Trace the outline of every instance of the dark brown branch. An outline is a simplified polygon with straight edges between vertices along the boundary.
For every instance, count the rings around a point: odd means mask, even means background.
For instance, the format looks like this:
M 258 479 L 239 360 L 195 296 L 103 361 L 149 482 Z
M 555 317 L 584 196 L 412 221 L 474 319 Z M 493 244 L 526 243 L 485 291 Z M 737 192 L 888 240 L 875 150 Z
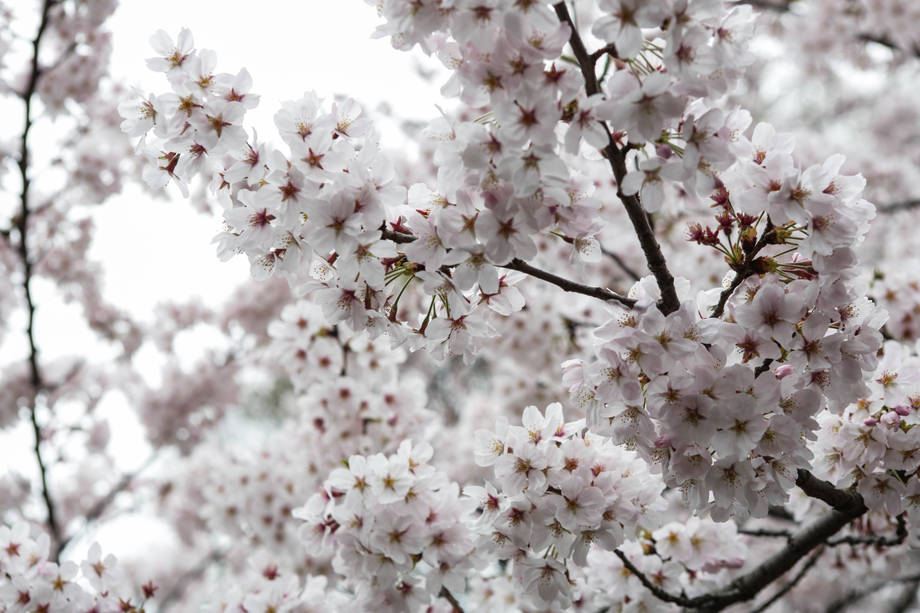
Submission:
M 714 613 L 736 603 L 751 600 L 764 588 L 780 577 L 810 552 L 825 542 L 851 521 L 868 511 L 860 494 L 839 490 L 827 481 L 820 480 L 807 471 L 799 469 L 796 484 L 809 496 L 822 500 L 831 506 L 832 510 L 819 519 L 790 537 L 786 546 L 747 573 L 738 577 L 725 587 L 719 590 L 691 598 L 683 594 L 675 595 L 659 588 L 638 570 L 622 552 L 615 551 L 629 571 L 658 598 L 699 612 Z
M 606 257 L 610 258 L 626 275 L 634 281 L 639 281 L 641 278 L 639 274 L 634 270 L 617 254 L 601 246 L 600 249 L 601 253 Z M 571 237 L 559 234 L 557 234 L 562 240 L 569 244 L 575 244 L 575 239 Z
M 920 580 L 920 573 L 876 582 L 864 588 L 851 590 L 843 596 L 829 604 L 825 610 L 825 613 L 840 613 L 853 604 L 879 590 L 889 585 L 898 583 L 913 584 L 915 591 Z
M 783 538 L 788 539 L 792 537 L 792 532 L 785 530 L 753 529 L 748 529 L 743 528 L 738 529 L 738 533 L 748 536 L 774 538 Z
M 577 283 L 535 267 L 519 259 L 515 259 L 501 267 L 521 272 L 555 285 L 566 291 L 591 296 L 606 301 L 614 301 L 629 307 L 634 306 L 636 301 L 616 293 L 606 288 L 588 286 Z
M 617 195 L 623 204 L 640 244 L 649 270 L 655 278 L 662 296 L 658 306 L 665 315 L 677 310 L 680 305 L 671 273 L 638 195 L 624 195 L 619 187 L 627 173 L 626 162 L 626 153 L 629 147 L 618 148 L 605 122 L 601 122 L 608 135 L 608 143 L 603 152 L 607 158 L 617 183 Z M 553 6 L 559 20 L 569 26 L 571 30 L 569 44 L 579 65 L 585 81 L 585 91 L 589 96 L 600 92 L 595 69 L 597 58 L 588 53 L 564 2 L 557 2 Z
M 882 535 L 883 536 L 867 536 L 847 535 L 827 541 L 827 545 L 833 547 L 841 545 L 865 545 L 877 547 L 890 547 L 899 545 L 904 543 L 908 535 L 907 524 L 903 513 L 896 517 L 896 529 L 894 538 Z
M 175 605 L 179 599 L 183 596 L 187 588 L 196 580 L 203 576 L 211 565 L 222 560 L 226 552 L 215 549 L 204 558 L 194 567 L 183 574 L 160 601 L 159 605 L 157 609 L 158 613 L 164 613 Z
M 798 468 L 796 485 L 809 496 L 823 501 L 836 511 L 845 514 L 851 514 L 853 520 L 867 511 L 862 498 L 858 493 L 845 491 L 837 489 L 830 482 L 819 479 L 806 470 Z
M 757 241 L 750 249 L 745 252 L 744 259 L 741 269 L 736 272 L 735 276 L 729 286 L 720 293 L 720 297 L 718 302 L 712 313 L 711 317 L 718 318 L 722 316 L 728 300 L 740 284 L 746 279 L 754 274 L 754 261 L 759 252 L 775 235 L 773 225 L 768 219 L 763 232 Z
M 438 596 L 444 598 L 451 604 L 453 608 L 453 613 L 464 613 L 464 610 L 454 596 L 446 587 L 442 586 Z
M 590 60 L 596 63 L 600 58 L 607 54 L 608 54 L 613 58 L 618 58 L 618 53 L 616 47 L 614 43 L 609 43 L 603 47 L 593 52 L 589 56 Z
M 40 75 L 39 52 L 42 38 L 49 22 L 49 13 L 54 0 L 44 0 L 38 29 L 32 41 L 32 52 L 29 77 L 25 89 L 20 93 L 24 104 L 24 123 L 21 137 L 18 164 L 22 187 L 20 197 L 20 211 L 15 223 L 18 231 L 18 251 L 23 267 L 22 286 L 26 303 L 27 319 L 26 332 L 29 350 L 28 360 L 30 371 L 31 396 L 30 401 L 30 420 L 35 441 L 34 450 L 39 470 L 42 494 L 46 509 L 48 526 L 53 546 L 57 546 L 61 538 L 55 507 L 48 483 L 48 467 L 42 454 L 41 444 L 43 436 L 41 427 L 38 421 L 37 408 L 38 397 L 42 389 L 42 377 L 38 362 L 38 350 L 35 342 L 34 323 L 36 309 L 31 290 L 32 271 L 33 264 L 29 255 L 28 238 L 30 210 L 29 193 L 30 186 L 29 167 L 29 137 L 33 122 L 32 117 L 32 103 Z
M 557 2 L 553 6 L 559 21 L 568 25 L 570 29 L 569 43 L 578 64 L 584 77 L 586 93 L 590 96 L 599 92 L 599 88 L 595 69 L 597 60 L 603 53 L 589 54 L 568 11 L 565 2 Z
M 824 550 L 822 546 L 815 550 L 796 575 L 780 589 L 761 605 L 752 613 L 764 613 L 768 608 L 794 588 L 797 584 L 817 562 Z
M 566 291 L 586 295 L 606 301 L 614 301 L 629 307 L 634 306 L 636 301 L 616 293 L 606 288 L 583 285 L 535 267 L 519 259 L 516 258 L 510 262 L 498 267 L 519 271 L 557 286 Z M 382 230 L 382 238 L 402 244 L 413 242 L 417 238 L 410 234 L 388 230 Z
M 796 0 L 738 0 L 738 4 L 747 4 L 753 6 L 751 7 L 778 12 L 788 12 Z
M 920 198 L 916 198 L 877 206 L 875 211 L 879 214 L 890 214 L 919 207 L 920 207 Z

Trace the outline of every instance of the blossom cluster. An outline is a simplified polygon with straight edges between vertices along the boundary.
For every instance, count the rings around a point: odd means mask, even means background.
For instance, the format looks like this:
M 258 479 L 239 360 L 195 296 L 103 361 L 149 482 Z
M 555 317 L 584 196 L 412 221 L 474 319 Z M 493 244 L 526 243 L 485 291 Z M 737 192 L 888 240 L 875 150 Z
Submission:
M 853 247 L 867 231 L 873 207 L 859 197 L 865 182 L 861 177 L 841 175 L 841 157 L 799 171 L 791 156 L 792 142 L 760 123 L 750 139 L 738 134 L 733 145 L 739 150 L 737 161 L 721 175 L 724 185 L 715 200 L 721 209 L 716 230 L 695 230 L 694 241 L 719 247 L 735 270 L 726 278 L 725 287 L 683 296 L 682 307 L 666 316 L 654 308 L 624 312 L 596 330 L 598 361 L 587 365 L 575 360 L 566 366 L 572 392 L 589 407 L 588 425 L 634 447 L 663 472 L 669 485 L 682 488 L 694 507 L 710 510 L 715 517 L 763 515 L 771 504 L 782 504 L 796 479 L 796 469 L 809 467 L 812 456 L 806 443 L 819 427 L 813 418 L 825 408 L 838 413 L 869 392 L 864 380 L 875 370 L 884 314 L 866 298 Z M 659 298 L 658 289 L 648 279 L 637 284 L 631 293 L 650 305 Z
M 662 483 L 648 472 L 647 465 L 634 454 L 612 444 L 609 440 L 584 431 L 584 421 L 564 422 L 561 404 L 555 403 L 548 406 L 544 415 L 534 406 L 525 409 L 521 426 L 511 426 L 504 419 L 498 422 L 496 431 L 477 430 L 476 458 L 479 465 L 492 467 L 496 487 L 487 481 L 484 487 L 467 486 L 464 492 L 475 500 L 482 511 L 478 521 L 487 540 L 483 546 L 499 558 L 513 560 L 513 580 L 520 593 L 531 595 L 540 606 L 569 607 L 573 601 L 568 564 L 584 566 L 589 552 L 594 546 L 611 551 L 642 529 L 655 527 L 655 512 L 660 510 Z
M 116 564 L 116 559 L 111 554 L 103 557 L 98 543 L 91 546 L 84 561 L 79 564 L 70 561 L 59 564 L 49 559 L 50 540 L 47 534 L 41 533 L 36 537 L 27 523 L 21 522 L 10 527 L 0 524 L 0 610 L 4 613 L 24 613 L 38 611 L 53 613 L 96 612 L 100 613 L 139 612 L 158 589 L 151 581 L 139 588 L 133 586 Z
M 350 456 L 346 467 L 332 470 L 321 491 L 311 496 L 304 506 L 295 510 L 295 516 L 306 522 L 302 530 L 305 545 L 313 551 L 334 550 L 333 568 L 355 592 L 357 603 L 396 611 L 411 610 L 427 604 L 445 588 L 463 594 L 465 577 L 477 565 L 476 542 L 470 500 L 461 497 L 459 486 L 429 464 L 433 451 L 430 445 L 403 441 L 394 455 Z

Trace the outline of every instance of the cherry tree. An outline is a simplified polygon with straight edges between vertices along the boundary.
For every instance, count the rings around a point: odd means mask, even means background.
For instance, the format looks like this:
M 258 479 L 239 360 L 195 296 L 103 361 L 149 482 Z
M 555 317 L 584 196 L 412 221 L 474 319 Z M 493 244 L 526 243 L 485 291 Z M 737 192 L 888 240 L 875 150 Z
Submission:
M 26 58 L 24 72 L 10 77 L 8 91 L 26 109 L 18 144 L 7 157 L 19 170 L 18 204 L 0 243 L 11 286 L 0 306 L 26 312 L 26 358 L 6 366 L 2 426 L 31 425 L 36 483 L 7 477 L 0 541 L 0 611 L 390 611 L 842 611 L 855 606 L 898 612 L 915 608 L 920 572 L 912 547 L 920 513 L 917 320 L 920 293 L 911 238 L 916 164 L 910 162 L 920 123 L 903 123 L 918 70 L 920 35 L 904 3 L 810 0 L 732 2 L 724 0 L 379 0 L 377 35 L 402 52 L 418 49 L 444 68 L 438 114 L 422 128 L 405 123 L 405 143 L 384 143 L 372 113 L 354 98 L 310 91 L 277 109 L 273 140 L 248 128 L 245 115 L 261 102 L 254 79 L 243 66 L 219 73 L 215 52 L 198 48 L 190 30 L 152 32 L 149 69 L 164 75 L 162 92 L 129 94 L 104 80 L 107 2 L 45 0 L 29 46 L 6 31 L 11 59 Z M 150 322 L 138 322 L 102 300 L 98 268 L 85 257 L 93 222 L 82 210 L 118 191 L 123 175 L 197 199 L 221 217 L 217 256 L 247 258 L 254 278 L 218 310 L 198 303 L 163 304 Z M 36 340 L 34 284 L 39 277 L 82 306 L 89 327 L 119 351 L 104 364 L 43 360 Z M 178 537 L 170 555 L 117 561 L 87 536 L 130 507 Z M 108 447 L 109 427 L 95 407 L 113 389 L 134 409 L 154 453 L 140 469 L 122 473 Z M 29 135 L 38 107 L 75 125 L 40 180 Z M 189 364 L 176 344 L 206 328 L 223 340 Z M 133 355 L 152 346 L 166 362 L 159 386 L 149 385 Z M 878 83 L 855 87 L 857 70 Z M 84 560 L 72 552 L 80 540 L 89 546 Z

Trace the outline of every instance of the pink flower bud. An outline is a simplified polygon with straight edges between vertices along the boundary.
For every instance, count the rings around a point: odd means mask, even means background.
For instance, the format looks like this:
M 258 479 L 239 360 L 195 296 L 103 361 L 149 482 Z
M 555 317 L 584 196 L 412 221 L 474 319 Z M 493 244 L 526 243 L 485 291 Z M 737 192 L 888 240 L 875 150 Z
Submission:
M 885 425 L 889 427 L 896 427 L 900 424 L 901 416 L 897 412 L 893 411 L 889 411 L 882 416 L 880 421 Z
M 904 417 L 910 414 L 911 408 L 906 405 L 899 405 L 892 408 L 892 410 L 900 416 Z
M 865 420 L 864 420 L 863 424 L 866 426 L 870 427 L 875 426 L 878 422 L 879 421 L 874 418 L 869 418 Z
M 782 379 L 787 376 L 794 372 L 794 366 L 787 364 L 776 367 L 773 372 L 777 379 Z
M 656 449 L 660 449 L 667 448 L 671 447 L 671 437 L 668 435 L 661 435 L 654 441 L 654 445 Z

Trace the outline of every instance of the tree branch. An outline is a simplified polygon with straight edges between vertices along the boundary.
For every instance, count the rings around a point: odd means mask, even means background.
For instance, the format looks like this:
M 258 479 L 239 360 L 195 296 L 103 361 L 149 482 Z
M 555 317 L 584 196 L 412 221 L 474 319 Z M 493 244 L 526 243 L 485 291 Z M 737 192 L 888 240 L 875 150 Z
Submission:
M 760 251 L 775 234 L 773 225 L 768 218 L 763 232 L 755 244 L 750 250 L 745 252 L 744 259 L 741 270 L 737 271 L 730 285 L 720 293 L 720 297 L 711 317 L 718 318 L 722 316 L 728 300 L 740 284 L 754 273 L 753 265 L 757 255 Z
M 738 4 L 747 4 L 753 6 L 751 7 L 778 12 L 788 12 L 796 1 L 797 0 L 738 0 Z
M 914 591 L 920 583 L 920 573 L 876 582 L 864 588 L 852 590 L 847 593 L 843 596 L 829 604 L 825 610 L 825 613 L 840 613 L 863 598 L 889 585 L 896 583 L 913 584 Z
M 504 268 L 519 271 L 557 286 L 566 291 L 586 295 L 606 301 L 614 301 L 628 307 L 635 306 L 636 300 L 623 296 L 606 288 L 583 285 L 535 267 L 522 260 L 516 258 L 507 264 L 497 266 Z M 384 229 L 381 237 L 402 244 L 412 242 L 417 239 L 413 235 Z
M 655 585 L 634 566 L 622 552 L 615 550 L 627 569 L 637 577 L 644 586 L 660 599 L 703 613 L 715 613 L 733 604 L 752 599 L 764 588 L 783 575 L 811 551 L 824 543 L 852 520 L 868 511 L 859 493 L 839 490 L 830 483 L 817 478 L 807 471 L 799 468 L 796 484 L 810 496 L 822 500 L 832 507 L 831 511 L 810 525 L 790 536 L 786 546 L 747 573 L 738 577 L 722 589 L 691 598 L 683 594 L 677 595 L 669 593 Z
M 617 195 L 623 204 L 641 246 L 648 268 L 655 278 L 662 296 L 658 308 L 666 315 L 677 310 L 680 305 L 671 273 L 638 195 L 624 195 L 620 187 L 627 173 L 626 164 L 626 154 L 628 147 L 618 148 L 605 122 L 600 122 L 608 135 L 608 143 L 603 152 L 607 158 L 617 183 Z M 597 57 L 588 53 L 564 2 L 557 2 L 553 6 L 559 20 L 569 25 L 571 31 L 569 42 L 584 78 L 586 92 L 589 96 L 600 92 L 595 69 Z
M 102 515 L 108 508 L 117 496 L 120 493 L 128 488 L 136 477 L 152 464 L 158 455 L 158 450 L 155 450 L 138 468 L 131 472 L 124 474 L 120 480 L 110 488 L 108 492 L 98 500 L 87 512 L 84 516 L 84 525 L 79 529 L 70 535 L 62 539 L 56 547 L 55 554 L 55 559 L 60 559 L 62 554 L 73 541 L 77 534 Z
M 600 249 L 602 255 L 611 259 L 628 277 L 634 281 L 639 281 L 642 277 L 634 270 L 616 253 L 601 246 Z M 567 243 L 570 244 L 575 244 L 575 239 L 569 236 L 553 233 Z
M 906 521 L 903 513 L 896 517 L 896 529 L 894 538 L 883 536 L 864 536 L 848 535 L 827 541 L 827 545 L 831 547 L 842 545 L 868 545 L 878 547 L 887 547 L 896 546 L 904 543 L 908 535 Z
M 452 605 L 453 609 L 453 613 L 464 613 L 464 610 L 454 596 L 446 587 L 442 586 L 438 596 L 446 599 Z
M 897 202 L 890 203 L 883 205 L 876 206 L 876 212 L 879 214 L 890 214 L 919 207 L 920 207 L 920 198 L 916 198 Z
M 27 321 L 26 330 L 29 352 L 28 358 L 30 373 L 31 394 L 30 405 L 30 420 L 35 440 L 34 451 L 39 470 L 42 494 L 46 509 L 47 517 L 46 522 L 54 547 L 60 542 L 61 537 L 54 504 L 48 483 L 48 467 L 42 454 L 41 444 L 43 435 L 37 414 L 37 400 L 43 385 L 41 373 L 38 362 L 38 350 L 35 342 L 34 323 L 36 309 L 31 290 L 32 271 L 33 264 L 29 256 L 28 239 L 30 209 L 29 196 L 30 183 L 29 170 L 29 136 L 32 126 L 32 102 L 40 76 L 39 53 L 42 38 L 49 22 L 50 9 L 54 0 L 44 0 L 38 29 L 32 41 L 32 52 L 29 78 L 21 96 L 24 103 L 24 121 L 20 142 L 20 154 L 17 163 L 21 180 L 20 211 L 16 221 L 16 227 L 18 231 L 18 253 L 22 262 L 23 270 L 22 288 L 25 296 Z
M 185 572 L 169 590 L 160 602 L 157 608 L 157 613 L 164 613 L 175 605 L 179 599 L 183 596 L 188 586 L 203 575 L 211 565 L 223 559 L 225 552 L 218 549 L 212 551 L 194 567 Z
M 760 606 L 752 612 L 755 613 L 764 613 L 772 605 L 795 587 L 795 586 L 816 563 L 824 551 L 824 547 L 820 547 L 815 550 L 796 575 L 772 596 Z

